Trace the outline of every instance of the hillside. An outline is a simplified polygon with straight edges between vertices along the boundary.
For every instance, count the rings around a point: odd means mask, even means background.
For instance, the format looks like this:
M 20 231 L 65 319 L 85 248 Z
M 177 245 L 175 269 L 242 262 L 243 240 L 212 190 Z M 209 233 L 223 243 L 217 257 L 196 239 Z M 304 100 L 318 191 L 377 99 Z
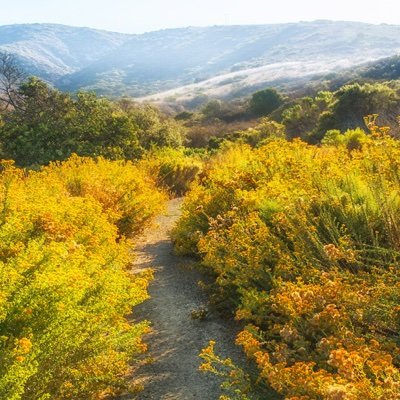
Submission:
M 5 50 L 18 55 L 27 71 L 49 81 L 64 90 L 90 89 L 102 94 L 114 96 L 125 95 L 140 97 L 151 95 L 164 99 L 172 96 L 180 98 L 209 95 L 223 97 L 247 94 L 263 86 L 310 79 L 313 75 L 329 73 L 396 54 L 400 48 L 400 26 L 347 22 L 315 21 L 272 25 L 193 27 L 164 30 L 137 35 L 129 35 L 89 29 L 49 24 L 14 25 L 0 27 L 0 50 Z
M 376 60 L 364 62 L 355 66 L 343 68 L 339 68 L 335 71 L 324 72 L 322 69 L 319 73 L 311 76 L 301 78 L 285 79 L 280 81 L 276 81 L 276 87 L 282 91 L 288 93 L 293 97 L 299 97 L 313 93 L 315 93 L 320 90 L 329 90 L 334 91 L 347 84 L 357 82 L 361 83 L 376 82 L 382 82 L 395 81 L 400 79 L 400 55 L 396 54 L 389 57 L 380 58 Z M 288 77 L 288 73 L 285 75 Z
M 0 51 L 6 51 L 17 55 L 27 72 L 53 82 L 62 76 L 80 70 L 112 50 L 118 47 L 131 36 L 128 35 L 85 28 L 78 28 L 67 26 L 51 24 L 22 24 L 16 25 L 0 26 Z
M 83 87 L 97 90 L 104 94 L 128 94 L 137 97 L 171 90 L 166 96 L 176 95 L 174 89 L 187 85 L 194 85 L 179 90 L 178 94 L 189 91 L 221 97 L 250 88 L 249 92 L 258 86 L 277 81 L 311 76 L 318 73 L 325 73 L 394 54 L 400 49 L 400 27 L 387 25 L 372 25 L 348 22 L 315 21 L 298 23 L 255 26 L 219 26 L 203 28 L 189 28 L 159 31 L 136 36 L 115 50 L 86 68 L 60 80 L 59 86 L 64 89 L 75 89 Z
M 381 79 L 392 80 L 400 78 L 400 55 L 395 55 L 395 56 L 382 59 L 372 63 L 369 63 L 365 66 L 361 68 L 357 71 L 361 77 L 372 79 Z

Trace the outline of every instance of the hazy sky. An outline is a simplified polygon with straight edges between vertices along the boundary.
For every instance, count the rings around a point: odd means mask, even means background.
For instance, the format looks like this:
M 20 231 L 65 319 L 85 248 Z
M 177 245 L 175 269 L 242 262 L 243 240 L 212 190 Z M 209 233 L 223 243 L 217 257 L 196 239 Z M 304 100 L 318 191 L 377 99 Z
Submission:
M 382 23 L 400 24 L 400 0 L 294 0 L 0 0 L 0 25 L 19 23 L 44 22 L 60 23 L 77 26 L 85 26 L 122 32 L 135 33 L 173 27 L 231 24 L 254 24 L 288 22 L 321 19 L 346 20 Z

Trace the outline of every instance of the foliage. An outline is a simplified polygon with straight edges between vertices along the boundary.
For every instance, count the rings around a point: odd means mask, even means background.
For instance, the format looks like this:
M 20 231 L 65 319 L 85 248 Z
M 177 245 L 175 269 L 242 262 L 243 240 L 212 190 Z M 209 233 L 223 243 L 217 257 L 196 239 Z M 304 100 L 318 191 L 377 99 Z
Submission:
M 287 139 L 299 138 L 311 144 L 319 144 L 324 137 L 327 131 L 336 130 L 343 132 L 366 128 L 363 119 L 365 115 L 374 114 L 380 114 L 380 123 L 391 127 L 391 136 L 398 137 L 399 133 L 399 125 L 397 116 L 400 112 L 399 101 L 400 86 L 394 81 L 384 83 L 371 83 L 365 84 L 355 83 L 342 86 L 338 84 L 335 91 L 322 90 L 311 96 L 288 99 L 280 97 L 279 107 L 273 110 L 255 112 L 252 108 L 255 99 L 261 109 L 264 100 L 262 95 L 265 91 L 254 93 L 246 109 L 246 104 L 242 101 L 234 101 L 212 100 L 205 104 L 200 112 L 194 113 L 183 112 L 177 115 L 176 119 L 183 122 L 188 131 L 188 145 L 192 147 L 207 147 L 211 149 L 219 148 L 225 140 L 235 141 L 239 140 L 252 145 L 259 145 L 265 132 L 260 134 L 260 125 L 264 124 L 265 120 L 258 121 L 251 118 L 268 115 L 271 128 L 273 123 L 283 125 L 278 136 L 284 131 Z M 268 93 L 277 93 L 272 89 L 266 89 Z M 267 133 L 268 137 L 275 136 Z
M 224 379 L 224 383 L 221 387 L 226 394 L 221 396 L 219 400 L 250 400 L 251 398 L 249 393 L 251 390 L 251 384 L 249 375 L 245 374 L 243 370 L 237 368 L 231 359 L 226 359 L 224 360 L 217 356 L 214 349 L 216 343 L 214 341 L 210 341 L 208 347 L 204 348 L 201 353 L 200 356 L 204 361 L 200 367 L 200 370 L 204 372 L 210 372 Z
M 291 139 L 297 137 L 299 137 L 305 140 L 314 131 L 320 116 L 323 111 L 326 111 L 331 104 L 333 95 L 331 92 L 319 92 L 315 98 L 307 97 L 302 98 L 295 101 L 295 104 L 285 109 L 282 114 L 282 123 L 286 126 L 287 137 Z
M 154 183 L 133 165 L 100 160 L 81 159 L 75 156 L 65 163 L 51 165 L 38 172 L 27 173 L 14 167 L 12 162 L 3 161 L 0 179 L 0 234 L 2 239 L 0 249 L 0 398 L 16 400 L 75 399 L 96 399 L 105 398 L 128 388 L 125 378 L 132 360 L 146 349 L 140 338 L 148 330 L 147 323 L 128 323 L 126 317 L 133 307 L 147 298 L 147 286 L 150 274 L 131 275 L 127 270 L 131 257 L 131 244 L 118 233 L 117 223 L 124 233 L 137 232 L 159 208 L 162 197 L 155 188 Z M 153 205 L 146 200 L 149 196 L 156 201 Z M 131 224 L 120 224 L 127 218 Z
M 250 100 L 249 107 L 252 113 L 253 113 L 257 116 L 266 116 L 278 108 L 283 102 L 283 98 L 274 88 L 269 88 L 256 92 L 253 94 Z
M 156 146 L 165 146 L 180 147 L 185 141 L 185 129 L 175 120 L 165 117 L 157 110 L 149 106 L 126 106 L 122 101 L 118 104 L 97 96 L 93 93 L 79 92 L 75 97 L 52 88 L 36 78 L 30 78 L 18 87 L 18 103 L 14 109 L 3 115 L 3 122 L 0 128 L 0 141 L 4 157 L 14 159 L 18 165 L 27 166 L 47 164 L 51 161 L 64 160 L 74 153 L 84 156 L 102 156 L 112 160 L 139 158 L 144 150 Z
M 332 129 L 338 129 L 342 131 L 363 127 L 363 119 L 365 115 L 375 114 L 379 114 L 382 123 L 393 128 L 397 127 L 396 116 L 400 113 L 399 104 L 399 97 L 395 90 L 390 87 L 386 84 L 378 83 L 361 85 L 356 83 L 341 87 L 334 95 L 334 101 L 326 114 L 321 115 L 318 130 L 320 133 Z
M 88 197 L 95 199 L 101 206 L 112 224 L 117 226 L 119 235 L 138 234 L 163 207 L 165 196 L 154 188 L 157 182 L 152 175 L 143 170 L 140 164 L 136 165 L 129 161 L 121 161 L 110 162 L 103 158 L 80 157 L 74 155 L 62 163 L 58 162 L 52 163 L 42 171 L 42 175 L 51 180 L 56 179 L 61 181 L 68 192 L 71 196 Z M 151 203 L 147 200 L 151 198 Z
M 252 147 L 259 146 L 266 143 L 270 140 L 279 139 L 283 139 L 286 137 L 285 126 L 274 121 L 264 116 L 255 127 L 240 131 L 236 131 L 235 133 L 226 136 L 226 140 L 239 141 L 251 145 Z
M 201 114 L 203 118 L 207 121 L 218 120 L 228 123 L 236 121 L 248 117 L 247 105 L 245 101 L 238 100 L 234 101 L 211 100 L 204 105 L 201 109 Z
M 174 232 L 177 252 L 196 254 L 215 277 L 214 301 L 227 303 L 238 318 L 249 325 L 238 337 L 238 342 L 259 367 L 259 378 L 287 399 L 397 399 L 400 395 L 399 298 L 400 276 L 397 266 L 400 255 L 400 234 L 398 230 L 400 210 L 399 175 L 400 143 L 387 135 L 387 129 L 377 127 L 373 116 L 366 121 L 371 131 L 369 136 L 360 131 L 349 131 L 341 140 L 318 147 L 299 142 L 272 141 L 256 150 L 242 145 L 231 145 L 206 164 L 201 180 L 191 189 L 184 204 L 183 215 Z M 218 365 L 218 358 L 210 349 L 209 357 Z
M 140 167 L 148 171 L 149 175 L 157 177 L 157 185 L 166 189 L 175 196 L 182 196 L 189 190 L 190 186 L 195 180 L 197 176 L 201 173 L 203 165 L 202 157 L 198 154 L 194 153 L 190 154 L 188 150 L 182 149 L 163 148 L 148 152 L 146 156 L 140 163 Z
M 238 132 L 246 130 L 258 124 L 257 120 L 240 120 L 229 123 L 225 123 L 219 120 L 212 120 L 214 121 L 201 122 L 197 122 L 189 125 L 188 130 L 188 146 L 192 148 L 217 148 L 225 139 L 230 140 L 237 140 Z
M 211 119 L 216 118 L 221 114 L 221 112 L 223 105 L 222 101 L 218 100 L 212 100 L 208 102 L 202 107 L 201 111 L 205 118 Z
M 174 120 L 163 117 L 159 110 L 149 105 L 142 106 L 137 106 L 130 110 L 129 115 L 138 128 L 138 136 L 140 143 L 143 148 L 148 150 L 154 146 L 159 147 L 172 147 L 174 148 L 183 146 L 185 144 L 186 136 L 186 130 L 181 124 Z
M 338 146 L 341 145 L 345 145 L 349 151 L 357 148 L 361 148 L 363 141 L 367 139 L 366 132 L 359 128 L 351 130 L 347 130 L 343 135 L 339 130 L 331 130 L 327 131 L 324 137 L 321 142 L 322 144 Z
M 76 101 L 66 94 L 53 89 L 35 78 L 31 78 L 19 88 L 19 92 L 22 99 L 19 108 L 5 115 L 5 123 L 1 131 L 1 140 L 3 144 L 4 157 L 14 158 L 19 165 L 28 166 L 35 164 L 46 164 L 52 160 L 62 160 L 69 157 L 74 152 L 83 155 L 103 155 L 111 159 L 130 158 L 140 154 L 139 144 L 135 125 L 108 100 L 97 98 L 94 94 L 78 93 Z
M 246 372 L 235 364 L 230 358 L 226 359 L 223 359 L 216 355 L 215 349 L 216 341 L 210 341 L 208 346 L 201 351 L 200 356 L 203 361 L 199 369 L 204 372 L 208 373 L 210 372 L 218 376 L 223 382 L 220 386 L 224 394 L 220 396 L 219 400 L 258 400 L 277 399 L 276 394 L 259 379 L 254 380 L 251 373 Z

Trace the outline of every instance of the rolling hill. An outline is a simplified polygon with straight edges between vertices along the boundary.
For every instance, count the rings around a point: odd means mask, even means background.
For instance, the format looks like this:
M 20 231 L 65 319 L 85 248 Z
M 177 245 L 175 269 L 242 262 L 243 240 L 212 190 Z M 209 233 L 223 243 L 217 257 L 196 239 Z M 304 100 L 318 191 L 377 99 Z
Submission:
M 61 77 L 79 70 L 94 62 L 112 50 L 120 46 L 132 36 L 128 35 L 85 28 L 81 28 L 52 24 L 22 24 L 15 25 L 0 26 L 0 50 L 15 54 L 29 74 L 33 74 L 54 83 Z
M 17 54 L 25 68 L 31 73 L 49 81 L 61 89 L 71 91 L 82 89 L 94 90 L 101 94 L 113 96 L 126 95 L 151 99 L 180 98 L 211 95 L 218 97 L 226 97 L 248 93 L 263 86 L 290 81 L 306 80 L 313 76 L 334 72 L 367 62 L 395 55 L 400 49 L 400 26 L 383 24 L 379 25 L 351 22 L 315 21 L 284 24 L 237 26 L 192 27 L 164 30 L 137 35 L 129 35 L 89 29 L 47 24 L 0 26 L 0 49 Z

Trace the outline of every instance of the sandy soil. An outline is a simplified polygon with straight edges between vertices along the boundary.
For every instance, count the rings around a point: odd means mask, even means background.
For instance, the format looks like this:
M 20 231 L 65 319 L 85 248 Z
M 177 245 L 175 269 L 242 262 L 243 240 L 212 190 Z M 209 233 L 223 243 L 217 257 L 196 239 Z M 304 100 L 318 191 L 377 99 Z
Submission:
M 242 359 L 240 351 L 234 344 L 234 339 L 239 327 L 234 322 L 222 319 L 214 312 L 210 312 L 204 320 L 192 319 L 191 312 L 207 305 L 207 298 L 197 283 L 203 277 L 193 269 L 191 260 L 174 255 L 172 245 L 168 233 L 179 217 L 181 200 L 177 199 L 169 202 L 167 215 L 160 216 L 155 226 L 144 233 L 136 248 L 136 260 L 133 271 L 151 267 L 155 270 L 155 278 L 149 289 L 151 299 L 136 308 L 134 312 L 135 320 L 151 320 L 153 331 L 145 339 L 149 346 L 149 352 L 145 355 L 153 361 L 142 364 L 135 373 L 135 383 L 142 384 L 145 388 L 135 399 L 173 400 L 198 399 L 206 400 L 218 399 L 221 393 L 219 380 L 212 375 L 203 373 L 198 370 L 201 360 L 198 355 L 211 339 L 216 341 L 218 354 L 235 359 Z

